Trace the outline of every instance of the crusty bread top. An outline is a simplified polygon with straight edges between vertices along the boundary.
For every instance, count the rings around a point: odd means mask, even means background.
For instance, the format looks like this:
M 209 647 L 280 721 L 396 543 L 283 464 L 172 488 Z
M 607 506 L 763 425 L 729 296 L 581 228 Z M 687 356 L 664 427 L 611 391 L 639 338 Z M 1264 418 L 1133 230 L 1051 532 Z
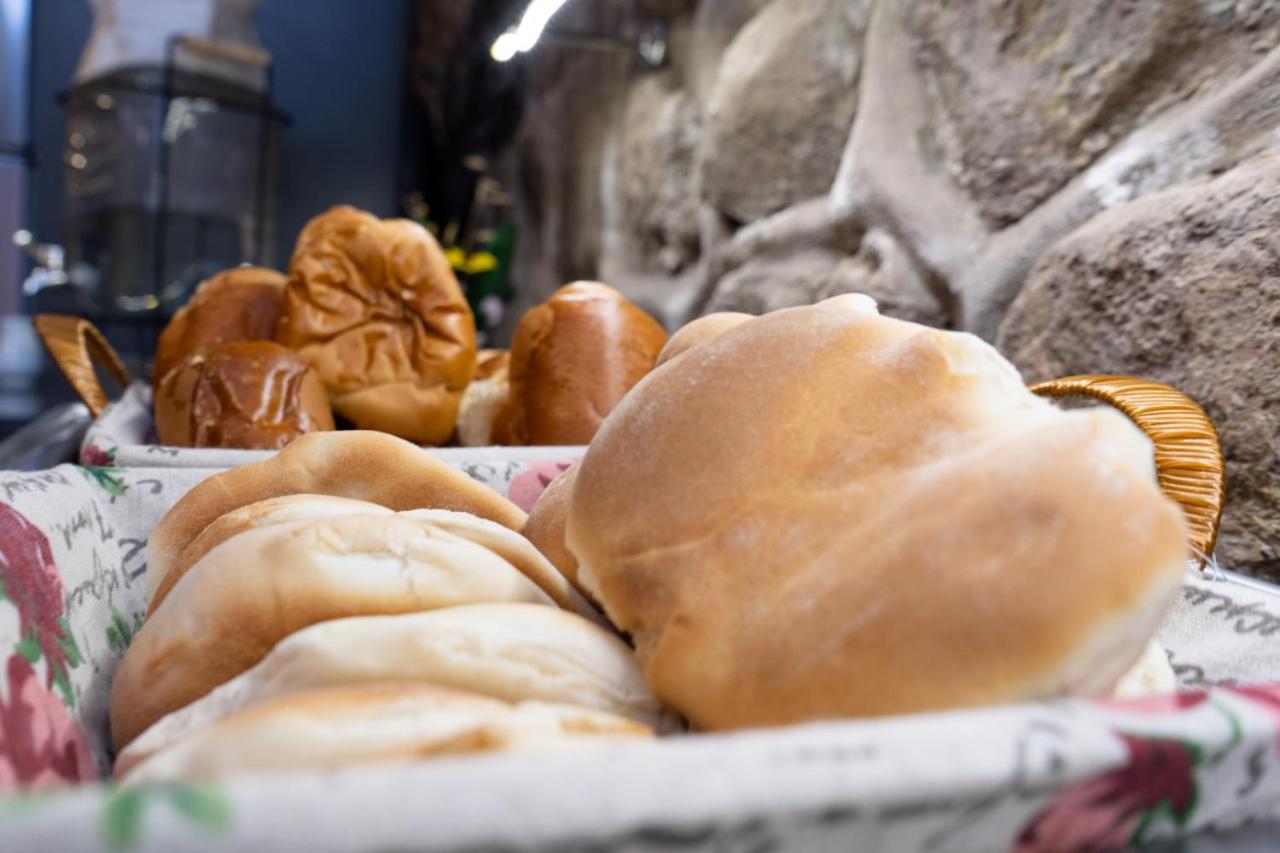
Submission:
M 1182 514 L 1156 485 L 1151 444 L 1138 429 L 1113 410 L 1062 411 L 1027 391 L 1013 367 L 977 338 L 881 317 L 856 298 L 842 297 L 813 306 L 785 310 L 736 325 L 648 375 L 611 415 L 579 464 L 567 525 L 567 544 L 579 562 L 579 577 L 619 628 L 631 634 L 655 693 L 701 728 L 723 729 L 834 717 L 904 713 L 1068 694 L 1105 694 L 1141 651 L 1179 587 L 1187 553 Z
M 407 761 L 437 755 L 499 750 L 543 748 L 582 738 L 634 738 L 651 736 L 651 731 L 643 725 L 597 711 L 537 703 L 510 704 L 469 693 L 415 683 L 388 682 L 321 689 L 286 696 L 257 706 L 192 734 L 142 762 L 124 767 L 126 784 L 146 784 L 220 778 L 235 773 L 334 769 L 342 765 Z
M 117 749 L 125 745 L 158 719 L 196 699 L 258 662 L 279 640 L 300 629 L 325 620 L 354 616 L 417 612 L 443 607 L 492 602 L 523 602 L 555 606 L 553 601 L 516 567 L 491 550 L 445 530 L 431 522 L 398 515 L 355 515 L 270 525 L 240 533 L 209 551 L 171 590 L 165 602 L 141 627 L 114 673 L 111 728 Z
M 209 525 L 229 511 L 270 498 L 301 493 L 328 495 L 369 501 L 397 511 L 424 508 L 438 508 L 468 512 L 520 531 L 527 516 L 509 501 L 407 441 L 374 431 L 340 431 L 303 435 L 270 459 L 217 474 L 195 486 L 160 519 L 148 541 L 147 591 L 150 598 L 183 549 Z
M 721 312 L 703 316 L 692 321 L 681 328 L 669 339 L 659 355 L 655 366 L 659 366 L 708 341 L 731 328 L 752 319 L 752 315 L 734 312 Z
M 508 702 L 536 701 L 572 705 L 613 714 L 657 728 L 665 723 L 662 708 L 649 690 L 631 650 L 615 635 L 563 610 L 529 604 L 479 604 L 397 616 L 356 617 L 322 622 L 294 633 L 275 646 L 261 662 L 187 706 L 165 717 L 132 742 L 117 758 L 117 773 L 193 733 L 252 706 L 287 695 L 318 688 L 386 681 L 412 682 L 464 690 Z

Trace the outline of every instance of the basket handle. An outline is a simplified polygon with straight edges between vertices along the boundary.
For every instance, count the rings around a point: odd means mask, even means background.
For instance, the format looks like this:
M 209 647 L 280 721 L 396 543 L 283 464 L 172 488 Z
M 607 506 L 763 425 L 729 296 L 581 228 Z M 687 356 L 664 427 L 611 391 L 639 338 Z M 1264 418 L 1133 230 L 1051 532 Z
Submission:
M 99 364 L 124 388 L 132 382 L 131 375 L 116 352 L 97 328 L 86 319 L 71 316 L 41 313 L 33 318 L 33 324 L 38 335 L 55 364 L 96 419 L 110 402 L 95 373 L 95 364 Z
M 1154 443 L 1157 478 L 1162 490 L 1183 508 L 1190 532 L 1191 542 L 1202 569 L 1214 550 L 1223 509 L 1225 492 L 1224 459 L 1218 435 L 1212 423 L 1201 407 L 1184 394 L 1168 386 L 1128 376 L 1078 375 L 1039 383 L 1030 387 L 1033 392 L 1046 397 L 1091 397 L 1117 408 L 1141 428 Z

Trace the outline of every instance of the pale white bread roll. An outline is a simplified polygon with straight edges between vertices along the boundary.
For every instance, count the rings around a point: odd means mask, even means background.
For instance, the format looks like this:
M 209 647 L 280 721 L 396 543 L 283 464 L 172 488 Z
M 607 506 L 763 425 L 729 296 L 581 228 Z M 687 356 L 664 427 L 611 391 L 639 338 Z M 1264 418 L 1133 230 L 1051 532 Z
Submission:
M 1112 692 L 1115 697 L 1123 699 L 1165 695 L 1177 692 L 1177 679 L 1164 648 L 1155 640 L 1150 640 L 1136 663 L 1121 678 Z
M 607 420 L 579 465 L 566 526 L 566 542 L 579 563 L 579 581 L 633 639 L 654 693 L 701 729 L 728 729 L 830 718 L 919 712 L 1066 695 L 1106 695 L 1140 654 L 1179 588 L 1188 550 L 1182 513 L 1156 486 L 1151 444 L 1135 426 L 1111 409 L 1063 411 L 1029 392 L 1012 366 L 974 336 L 936 330 L 880 316 L 857 298 L 842 297 L 741 322 L 662 365 L 638 384 Z
M 380 505 L 364 501 L 322 495 L 296 494 L 273 498 L 234 509 L 217 518 L 184 548 L 160 582 L 148 603 L 148 617 L 159 606 L 172 588 L 190 568 L 216 546 L 241 532 L 273 524 L 348 515 L 390 515 L 392 511 Z
M 538 701 L 603 711 L 659 729 L 668 725 L 660 705 L 651 693 L 630 648 L 614 635 L 566 611 L 529 604 L 481 604 L 396 616 L 357 617 L 327 621 L 301 630 L 280 641 L 262 661 L 196 701 L 164 717 L 127 746 L 116 760 L 117 775 L 182 738 L 254 705 L 310 689 L 387 681 L 429 684 L 466 691 L 507 702 Z
M 433 756 L 503 750 L 542 749 L 584 743 L 650 737 L 647 726 L 597 711 L 536 703 L 509 704 L 490 698 L 419 684 L 383 683 L 313 690 L 276 699 L 194 732 L 133 767 L 124 777 L 125 784 L 146 784 L 219 779 L 238 774 L 324 771 L 350 765 L 407 762 Z
M 385 433 L 369 431 L 312 432 L 297 439 L 268 460 L 222 472 L 204 480 L 174 504 L 156 526 L 148 539 L 147 590 L 149 599 L 180 554 L 206 527 L 231 510 L 271 498 L 294 494 L 319 494 L 368 501 L 396 511 L 425 508 L 439 508 L 468 512 L 520 531 L 527 516 L 507 499 L 451 467 L 414 444 Z
M 500 525 L 470 514 L 444 510 L 415 510 L 400 513 L 407 517 L 428 522 L 440 528 L 491 550 L 520 570 L 562 608 L 604 626 L 611 627 L 601 613 L 580 594 L 563 574 L 525 537 Z
M 462 447 L 480 447 L 494 444 L 494 431 L 496 420 L 509 399 L 509 378 L 504 372 L 489 379 L 476 379 L 469 384 L 461 399 L 456 426 L 458 442 Z
M 140 629 L 115 672 L 112 699 L 112 728 L 114 745 L 120 749 L 157 720 L 195 700 L 260 661 L 276 643 L 293 632 L 318 622 L 352 616 L 407 613 L 453 606 L 491 602 L 524 602 L 554 606 L 554 602 L 518 569 L 492 551 L 428 522 L 391 514 L 387 516 L 348 516 L 280 524 L 243 532 L 213 549 L 176 584 L 166 601 Z

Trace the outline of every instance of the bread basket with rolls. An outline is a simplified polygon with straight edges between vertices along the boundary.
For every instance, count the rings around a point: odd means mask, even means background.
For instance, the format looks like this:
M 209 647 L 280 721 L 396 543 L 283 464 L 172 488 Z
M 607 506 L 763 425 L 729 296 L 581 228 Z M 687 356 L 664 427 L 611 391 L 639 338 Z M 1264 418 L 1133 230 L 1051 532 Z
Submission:
M 1202 409 L 1177 390 L 1131 377 L 1079 376 L 1032 386 L 979 338 L 883 317 L 872 300 L 852 294 L 759 317 L 712 314 L 667 337 L 595 284 L 565 288 L 517 332 L 510 354 L 473 355 L 461 388 L 447 374 L 411 394 L 393 359 L 370 391 L 332 388 L 341 370 L 299 357 L 334 400 L 378 421 L 360 429 L 307 429 L 246 464 L 219 470 L 61 467 L 40 477 L 0 479 L 0 524 L 15 532 L 0 564 L 23 656 L 10 671 L 30 703 L 52 696 L 48 779 L 112 781 L 9 823 L 14 841 L 30 844 L 58 817 L 74 842 L 90 838 L 83 813 L 182 792 L 199 806 L 154 806 L 135 836 L 145 846 L 323 847 L 340 837 L 358 848 L 523 849 L 1106 849 L 1181 838 L 1273 814 L 1280 798 L 1280 597 L 1212 563 L 1225 486 L 1218 436 Z M 529 465 L 525 498 L 501 478 L 477 482 L 466 462 L 391 433 L 385 399 L 415 396 L 457 411 L 454 430 L 581 445 L 554 466 Z M 234 397 L 221 353 L 256 342 L 220 340 L 166 374 L 194 411 Z M 629 358 L 559 375 L 580 333 L 628 325 Z M 351 311 L 322 313 L 294 329 L 306 341 L 343 333 L 319 327 Z M 433 357 L 450 359 L 449 311 L 442 309 Z M 325 283 L 318 304 L 342 304 L 351 294 Z M 1072 395 L 1104 405 L 1060 407 Z
M 570 283 L 520 318 L 510 350 L 477 350 L 475 320 L 459 283 L 434 236 L 410 220 L 384 219 L 341 205 L 313 218 L 300 233 L 287 273 L 247 266 L 224 271 L 203 282 L 160 333 L 148 382 L 135 382 L 103 336 L 84 319 L 51 315 L 37 317 L 36 328 L 51 356 L 95 418 L 81 453 L 87 464 L 148 465 L 163 455 L 166 464 L 208 467 L 248 463 L 306 433 L 337 429 L 375 429 L 427 447 L 528 446 L 585 446 L 610 410 L 654 365 L 667 336 L 659 324 L 616 290 L 595 282 Z M 98 380 L 94 367 L 103 368 L 127 390 L 113 405 Z

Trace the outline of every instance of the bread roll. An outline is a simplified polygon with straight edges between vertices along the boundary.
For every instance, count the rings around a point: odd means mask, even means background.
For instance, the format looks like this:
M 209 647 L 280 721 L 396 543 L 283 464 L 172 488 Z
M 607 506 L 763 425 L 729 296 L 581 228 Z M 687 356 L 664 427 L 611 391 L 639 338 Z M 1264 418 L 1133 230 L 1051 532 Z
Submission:
M 334 420 L 323 385 L 305 362 L 292 352 L 270 341 L 220 343 L 184 360 L 165 376 L 155 393 L 155 423 L 160 443 L 171 446 L 277 450 L 302 434 L 334 430 Z
M 1112 692 L 1116 698 L 1125 699 L 1164 695 L 1177 692 L 1177 679 L 1164 648 L 1155 640 L 1150 640 L 1136 663 L 1121 678 Z
M 487 548 L 509 562 L 529 578 L 560 607 L 586 619 L 608 626 L 602 615 L 581 595 L 558 569 L 553 565 L 523 536 L 495 523 L 470 514 L 445 510 L 416 510 L 400 513 L 405 517 L 428 522 L 438 528 Z
M 496 422 L 509 397 L 509 351 L 485 350 L 478 357 L 476 376 L 467 388 L 461 401 L 457 423 L 458 444 L 465 447 L 479 447 L 493 444 Z
M 422 684 L 386 683 L 329 688 L 291 695 L 258 706 L 192 734 L 137 765 L 125 777 L 126 784 L 154 784 L 215 779 L 252 772 L 321 771 L 354 764 L 407 762 L 430 756 L 503 750 L 544 748 L 575 741 L 629 739 L 651 736 L 651 732 L 643 725 L 596 711 L 535 703 L 508 704 L 489 698 Z
M 1150 639 L 1180 586 L 1188 554 L 1183 515 L 1156 485 L 1151 443 L 1114 409 L 1063 411 L 1027 391 L 1013 367 L 978 338 L 880 317 L 863 299 L 841 297 L 813 306 L 785 310 L 739 324 L 648 375 L 617 408 L 580 462 L 567 522 L 566 543 L 579 562 L 578 576 L 619 628 L 631 634 L 654 693 L 700 728 L 720 730 L 831 718 L 922 712 L 1067 695 L 1107 695 Z
M 382 433 L 367 431 L 345 431 L 309 434 L 298 439 L 270 459 L 222 472 L 198 484 L 169 509 L 153 529 L 147 545 L 147 592 L 150 599 L 184 548 L 215 520 L 232 510 L 274 497 L 302 493 L 338 496 L 373 502 L 394 510 L 438 508 L 468 512 L 519 531 L 527 518 L 516 505 L 410 443 Z
M 223 272 L 207 280 L 200 285 L 185 306 L 179 309 L 159 336 L 154 363 L 154 385 L 157 389 L 169 371 L 191 356 L 198 355 L 219 344 L 246 341 L 273 340 L 287 283 L 286 276 L 273 270 L 256 267 L 241 267 Z
M 392 515 L 392 511 L 380 505 L 364 501 L 321 495 L 298 494 L 277 497 L 240 507 L 224 514 L 211 523 L 182 550 L 149 599 L 148 618 L 188 570 L 216 546 L 242 532 L 273 524 L 350 515 Z
M 459 284 L 437 242 L 424 228 L 406 220 L 384 220 L 341 206 L 319 216 L 304 229 L 291 262 L 289 284 L 277 333 L 278 341 L 299 353 L 317 372 L 327 388 L 334 410 L 361 429 L 381 430 L 422 444 L 443 444 L 453 434 L 459 401 L 475 370 L 476 347 L 474 319 Z
M 723 332 L 753 318 L 752 315 L 733 312 L 722 312 L 707 315 L 694 320 L 684 326 L 671 337 L 660 353 L 655 366 L 660 366 L 689 350 L 713 339 Z
M 507 601 L 554 605 L 551 599 L 518 569 L 493 552 L 425 521 L 398 516 L 357 515 L 273 525 L 241 533 L 218 545 L 186 573 L 136 635 L 115 673 L 112 697 L 112 729 L 115 746 L 121 748 L 163 716 L 186 705 L 258 662 L 277 642 L 297 630 L 322 621 L 350 616 L 407 613 L 465 604 Z
M 565 527 L 575 479 L 578 468 L 576 463 L 550 483 L 538 498 L 531 510 L 523 534 L 551 563 L 566 578 L 586 597 L 591 597 L 578 581 L 578 562 L 565 543 Z
M 501 445 L 588 445 L 602 421 L 630 389 L 652 369 L 667 337 L 658 323 L 616 291 L 599 283 L 579 282 L 562 287 L 547 302 L 528 311 L 518 325 L 511 344 L 510 399 L 498 420 L 497 439 Z
M 613 714 L 656 728 L 664 723 L 662 708 L 649 691 L 632 651 L 614 635 L 562 610 L 528 604 L 482 604 L 397 616 L 358 617 L 324 622 L 291 634 L 272 649 L 260 663 L 150 727 L 117 757 L 116 772 L 120 776 L 132 765 L 199 730 L 263 702 L 317 688 L 391 681 L 427 684 L 467 691 L 506 702 L 538 701 L 571 705 Z

